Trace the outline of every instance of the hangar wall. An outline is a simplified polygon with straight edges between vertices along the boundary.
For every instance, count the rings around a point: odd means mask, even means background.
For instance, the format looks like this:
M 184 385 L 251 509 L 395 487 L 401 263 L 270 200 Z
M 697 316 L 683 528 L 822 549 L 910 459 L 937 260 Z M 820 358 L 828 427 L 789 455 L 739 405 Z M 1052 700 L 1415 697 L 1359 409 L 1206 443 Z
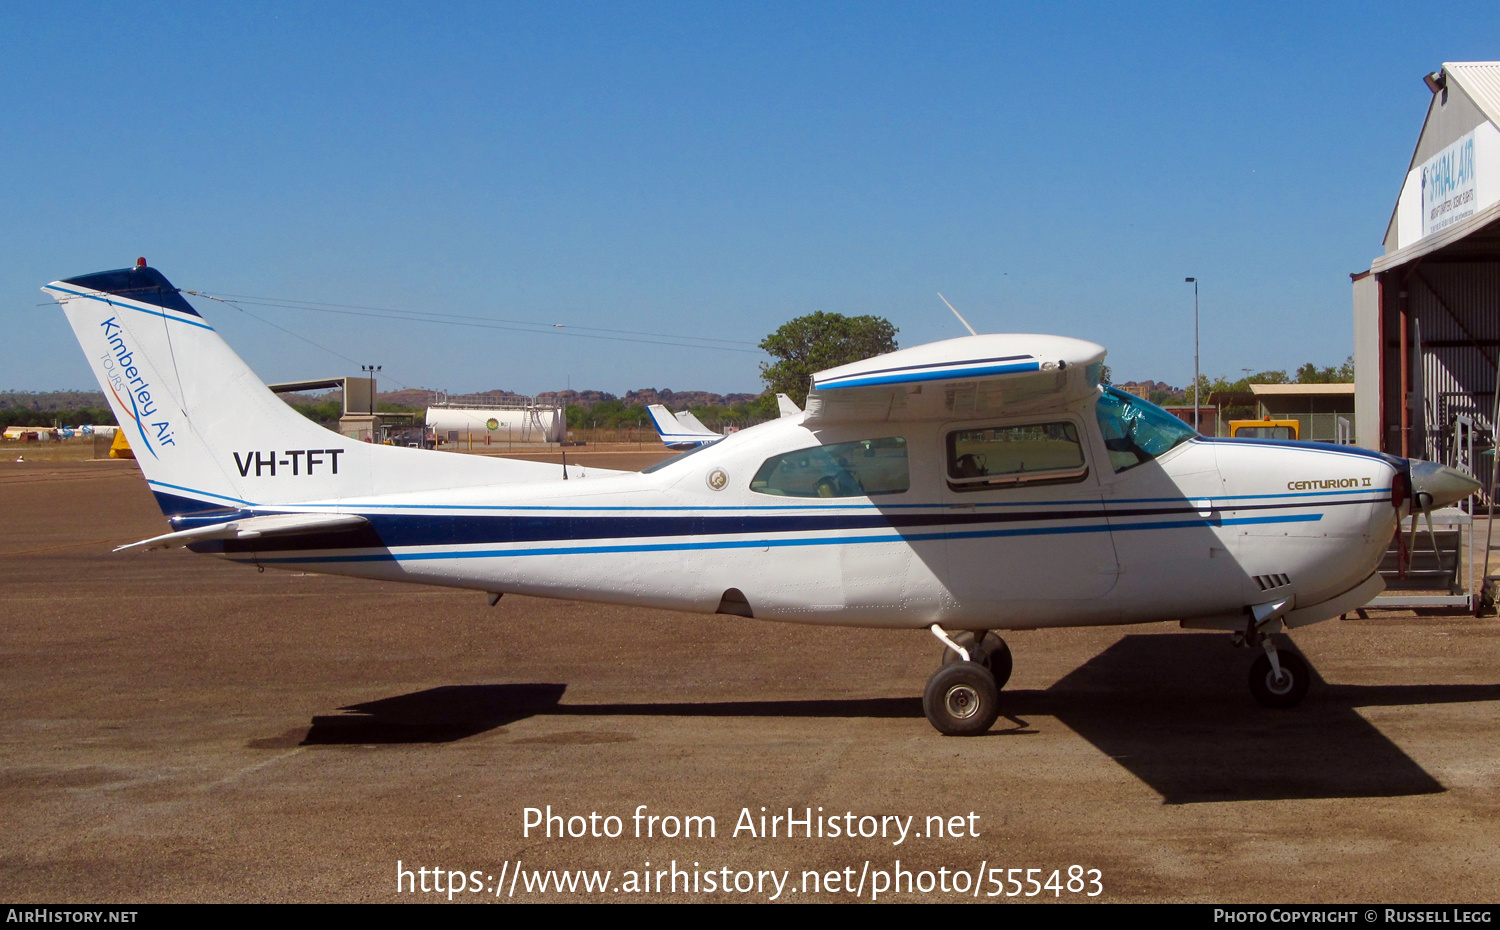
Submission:
M 1355 444 L 1365 448 L 1378 449 L 1382 447 L 1379 395 L 1380 389 L 1380 370 L 1377 364 L 1356 364 L 1355 373 Z M 1377 279 L 1367 272 L 1354 277 L 1354 351 L 1356 358 L 1380 359 L 1380 341 Z

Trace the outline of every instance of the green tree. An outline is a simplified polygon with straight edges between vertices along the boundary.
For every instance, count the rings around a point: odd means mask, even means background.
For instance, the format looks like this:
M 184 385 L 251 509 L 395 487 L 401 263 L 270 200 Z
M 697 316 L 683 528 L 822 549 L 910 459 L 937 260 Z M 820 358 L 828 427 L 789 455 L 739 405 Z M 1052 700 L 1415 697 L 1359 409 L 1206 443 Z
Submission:
M 1354 363 L 1351 355 L 1343 365 L 1337 368 L 1330 366 L 1321 368 L 1310 362 L 1304 364 L 1297 372 L 1296 382 L 1300 384 L 1331 383 L 1349 383 L 1354 381 Z
M 762 377 L 770 393 L 785 393 L 800 405 L 805 405 L 811 377 L 815 372 L 895 351 L 897 328 L 884 318 L 870 315 L 850 317 L 841 314 L 817 312 L 788 322 L 763 340 L 759 347 L 777 359 L 774 364 L 761 363 Z

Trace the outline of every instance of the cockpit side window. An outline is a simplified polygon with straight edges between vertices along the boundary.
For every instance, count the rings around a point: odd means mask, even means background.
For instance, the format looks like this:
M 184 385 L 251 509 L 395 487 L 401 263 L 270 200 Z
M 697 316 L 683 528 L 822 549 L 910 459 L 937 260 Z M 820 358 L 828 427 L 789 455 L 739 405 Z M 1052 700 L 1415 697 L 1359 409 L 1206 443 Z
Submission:
M 978 490 L 1008 485 L 1080 481 L 1088 472 L 1076 425 L 1069 421 L 1054 422 L 953 431 L 947 434 L 947 470 L 949 485 L 955 490 Z
M 780 496 L 836 498 L 900 493 L 909 489 L 910 484 L 906 440 L 901 437 L 885 437 L 808 448 L 773 456 L 765 461 L 750 482 L 751 491 Z
M 1097 404 L 1097 416 L 1114 471 L 1121 472 L 1158 457 L 1178 445 L 1198 435 L 1196 431 L 1179 419 L 1153 404 L 1106 385 Z

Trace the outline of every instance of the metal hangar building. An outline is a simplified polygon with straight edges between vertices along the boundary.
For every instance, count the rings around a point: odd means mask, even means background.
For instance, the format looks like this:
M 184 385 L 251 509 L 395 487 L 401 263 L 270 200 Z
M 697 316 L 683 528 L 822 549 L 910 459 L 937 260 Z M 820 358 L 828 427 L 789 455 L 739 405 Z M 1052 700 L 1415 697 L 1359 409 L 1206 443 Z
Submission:
M 1433 95 L 1384 238 L 1385 252 L 1364 272 L 1352 275 L 1356 373 L 1356 442 L 1364 447 L 1472 468 L 1473 438 L 1494 435 L 1496 411 L 1497 359 L 1500 355 L 1500 62 L 1448 63 L 1423 79 Z

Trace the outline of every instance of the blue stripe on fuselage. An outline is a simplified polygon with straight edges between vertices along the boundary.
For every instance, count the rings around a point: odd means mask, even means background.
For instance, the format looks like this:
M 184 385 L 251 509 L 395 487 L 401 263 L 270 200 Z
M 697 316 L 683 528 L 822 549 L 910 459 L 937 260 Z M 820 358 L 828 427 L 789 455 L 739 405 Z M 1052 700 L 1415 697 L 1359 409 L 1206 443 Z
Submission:
M 1041 529 L 1061 531 L 1065 522 L 1092 521 L 1101 528 L 1129 518 L 1164 518 L 1200 513 L 1200 504 L 1184 501 L 1173 507 L 1105 508 L 1095 504 L 1086 510 L 1046 510 L 1001 512 L 869 513 L 819 513 L 795 515 L 686 515 L 658 516 L 510 515 L 364 514 L 375 539 L 386 548 L 408 548 L 674 537 L 705 537 L 875 530 L 894 530 L 914 539 L 922 537 L 909 531 L 943 526 L 951 539 L 957 527 L 1028 523 L 1046 524 Z M 216 551 L 235 552 L 351 548 L 346 535 L 328 533 L 205 543 Z M 1302 510 L 1385 502 L 1383 498 L 1326 502 L 1268 503 L 1216 509 L 1216 515 L 1203 520 L 1219 526 L 1225 509 L 1234 512 Z M 225 513 L 224 519 L 246 515 Z
M 343 555 L 272 557 L 256 556 L 235 561 L 254 561 L 259 564 L 397 562 L 487 558 L 513 558 L 544 555 L 575 555 L 838 545 L 892 542 L 904 542 L 1095 533 L 1115 530 L 1132 531 L 1212 527 L 1216 526 L 1315 522 L 1321 520 L 1322 514 L 1297 514 L 1273 517 L 1217 519 L 1212 518 L 1136 524 L 1038 527 L 954 533 L 943 532 L 918 534 L 702 541 L 487 550 L 450 550 L 427 552 L 385 552 Z M 196 551 L 207 551 L 195 545 Z

